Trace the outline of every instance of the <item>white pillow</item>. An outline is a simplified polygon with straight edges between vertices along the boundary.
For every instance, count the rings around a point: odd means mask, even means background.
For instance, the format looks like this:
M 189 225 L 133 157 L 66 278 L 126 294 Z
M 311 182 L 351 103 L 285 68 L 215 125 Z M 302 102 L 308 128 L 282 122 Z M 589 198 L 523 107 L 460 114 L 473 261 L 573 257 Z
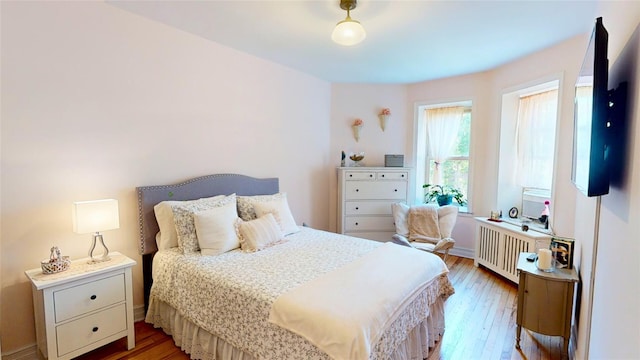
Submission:
M 409 237 L 408 213 L 409 213 L 410 206 L 404 203 L 393 203 L 391 205 L 394 222 L 396 230 L 396 233 L 405 237 Z
M 223 253 L 240 247 L 239 239 L 236 232 L 236 222 L 238 219 L 236 206 L 236 202 L 230 202 L 220 207 L 194 213 L 194 221 L 198 243 L 202 255 L 218 255 Z
M 254 252 L 276 244 L 282 239 L 281 231 L 272 214 L 269 213 L 251 221 L 240 221 L 238 225 L 238 233 L 240 240 L 240 244 L 243 251 Z
M 197 201 L 175 204 L 171 205 L 174 216 L 174 221 L 178 238 L 178 248 L 184 253 L 192 253 L 200 250 L 198 242 L 194 220 L 194 214 L 201 211 L 209 210 L 216 207 L 221 207 L 230 203 L 236 204 L 236 195 L 232 194 L 221 199 L 218 197 L 201 199 Z
M 239 217 L 243 220 L 246 221 L 254 220 L 258 217 L 255 212 L 253 205 L 257 202 L 268 202 L 276 200 L 281 198 L 287 194 L 281 193 L 275 193 L 277 194 L 265 195 L 243 196 L 237 196 L 237 204 Z
M 295 221 L 290 210 L 285 193 L 283 193 L 281 197 L 273 199 L 272 201 L 258 202 L 253 202 L 253 208 L 258 218 L 266 214 L 271 213 L 274 217 L 280 228 L 283 236 L 298 232 L 300 230 Z
M 154 206 L 154 211 L 157 222 L 158 223 L 160 232 L 156 236 L 156 242 L 159 250 L 163 250 L 175 247 L 178 247 L 178 237 L 174 221 L 174 217 L 172 209 L 172 205 L 183 204 L 204 200 L 207 201 L 213 201 L 225 198 L 225 194 L 212 197 L 195 200 L 179 201 L 162 201 Z

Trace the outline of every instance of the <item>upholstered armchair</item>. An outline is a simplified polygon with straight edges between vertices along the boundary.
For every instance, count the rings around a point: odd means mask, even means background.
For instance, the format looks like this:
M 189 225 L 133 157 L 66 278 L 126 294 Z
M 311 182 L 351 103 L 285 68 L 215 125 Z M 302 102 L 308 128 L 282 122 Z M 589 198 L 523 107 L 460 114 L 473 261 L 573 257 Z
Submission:
M 449 205 L 440 207 L 435 205 L 419 205 L 409 206 L 403 203 L 396 203 L 391 205 L 396 229 L 396 234 L 393 236 L 392 241 L 399 244 L 413 247 L 417 249 L 434 253 L 442 253 L 444 260 L 446 260 L 450 249 L 455 246 L 455 240 L 451 238 L 452 230 L 457 220 L 458 206 Z

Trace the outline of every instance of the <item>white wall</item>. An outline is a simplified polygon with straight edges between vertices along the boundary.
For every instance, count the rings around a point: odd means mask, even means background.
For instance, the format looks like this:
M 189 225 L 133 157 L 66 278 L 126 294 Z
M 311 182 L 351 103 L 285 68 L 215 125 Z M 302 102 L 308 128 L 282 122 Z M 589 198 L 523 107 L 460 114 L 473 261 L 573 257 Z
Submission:
M 330 163 L 336 167 L 340 166 L 341 150 L 347 154 L 347 165 L 349 165 L 348 155 L 352 152 L 365 152 L 365 157 L 363 161 L 365 166 L 384 166 L 384 154 L 405 154 L 405 166 L 409 166 L 411 160 L 406 157 L 410 154 L 411 125 L 412 113 L 405 105 L 406 95 L 406 85 L 340 84 L 331 84 L 331 128 Z M 331 174 L 330 203 L 330 229 L 336 232 L 337 222 L 337 170 L 330 170 Z M 384 108 L 389 108 L 392 116 L 383 132 L 377 114 Z M 359 141 L 355 140 L 351 126 L 356 118 L 362 119 L 364 123 L 360 133 Z
M 213 173 L 241 173 L 258 177 L 280 177 L 281 190 L 286 192 L 297 222 L 324 229 L 328 228 L 328 197 L 330 161 L 330 84 L 316 78 L 233 50 L 99 2 L 1 2 L 2 45 L 1 204 L 2 226 L 0 244 L 2 284 L 1 313 L 2 350 L 11 352 L 35 343 L 31 288 L 23 271 L 38 266 L 41 259 L 48 257 L 50 247 L 56 245 L 72 258 L 86 257 L 90 237 L 72 233 L 71 206 L 73 201 L 114 197 L 120 201 L 120 229 L 103 233 L 109 248 L 139 260 L 134 272 L 134 305 L 142 304 L 141 260 L 137 253 L 138 230 L 136 186 L 164 184 Z
M 640 3 L 636 2 L 632 6 L 616 7 L 606 3 L 603 7 L 603 21 L 609 33 L 610 64 L 609 89 L 614 88 L 624 81 L 628 82 L 627 136 L 628 140 L 624 180 L 622 184 L 611 187 L 609 194 L 601 198 L 596 265 L 589 270 L 594 271 L 594 290 L 589 352 L 589 359 L 628 359 L 640 357 L 640 309 L 638 305 L 638 296 L 640 292 L 640 264 L 638 257 L 640 250 L 640 168 L 637 161 L 640 154 L 640 82 Z

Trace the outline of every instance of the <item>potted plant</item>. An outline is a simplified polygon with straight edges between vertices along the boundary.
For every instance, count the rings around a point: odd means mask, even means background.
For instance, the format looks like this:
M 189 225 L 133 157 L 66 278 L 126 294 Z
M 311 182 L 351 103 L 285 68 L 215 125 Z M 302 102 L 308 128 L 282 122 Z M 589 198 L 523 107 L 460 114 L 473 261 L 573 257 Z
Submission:
M 424 184 L 423 187 L 425 190 L 425 203 L 431 202 L 434 198 L 440 206 L 448 205 L 451 204 L 454 198 L 458 204 L 462 206 L 466 204 L 466 200 L 464 198 L 464 194 L 458 189 L 454 187 L 446 185 Z

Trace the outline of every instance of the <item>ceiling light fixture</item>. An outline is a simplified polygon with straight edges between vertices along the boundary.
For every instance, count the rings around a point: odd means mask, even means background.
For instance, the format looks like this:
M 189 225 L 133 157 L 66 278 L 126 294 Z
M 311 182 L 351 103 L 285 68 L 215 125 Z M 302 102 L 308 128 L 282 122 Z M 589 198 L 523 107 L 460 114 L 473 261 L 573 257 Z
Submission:
M 347 11 L 347 16 L 345 20 L 338 22 L 332 34 L 332 40 L 340 45 L 349 46 L 357 44 L 366 38 L 366 32 L 360 23 L 356 20 L 351 19 L 350 14 L 350 10 L 356 9 L 357 0 L 340 0 L 340 8 Z

